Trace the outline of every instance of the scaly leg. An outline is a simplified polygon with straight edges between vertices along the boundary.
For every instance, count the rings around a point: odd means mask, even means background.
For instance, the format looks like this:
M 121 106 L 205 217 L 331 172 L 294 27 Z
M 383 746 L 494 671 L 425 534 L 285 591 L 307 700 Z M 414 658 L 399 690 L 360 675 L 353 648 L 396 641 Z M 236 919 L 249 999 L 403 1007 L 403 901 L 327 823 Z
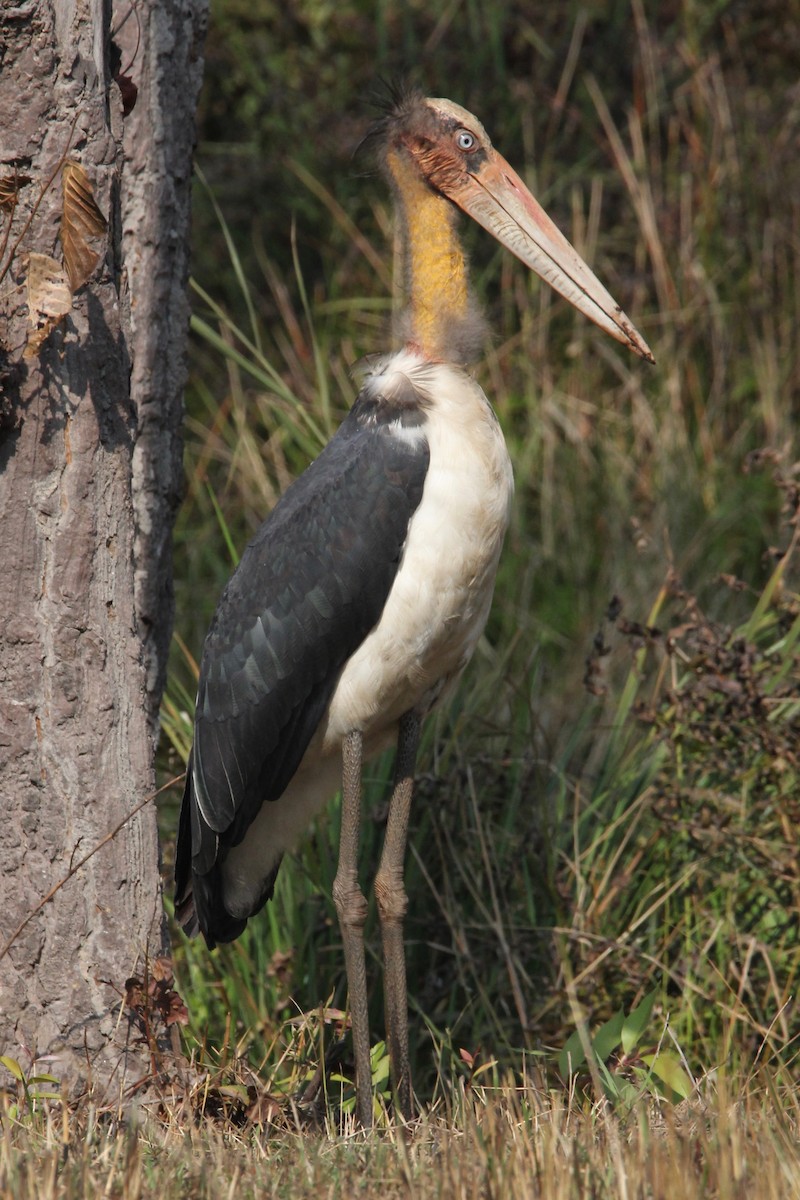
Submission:
M 381 861 L 374 885 L 381 925 L 384 957 L 384 981 L 386 1022 L 393 1090 L 401 1113 L 407 1121 L 412 1117 L 412 1095 L 408 1043 L 407 991 L 403 933 L 403 922 L 408 902 L 403 881 L 404 861 L 416 758 L 420 729 L 420 717 L 412 710 L 400 720 L 394 782 Z
M 343 771 L 343 801 L 339 859 L 337 873 L 333 886 L 333 895 L 339 919 L 344 948 L 356 1076 L 357 1115 L 362 1126 L 368 1129 L 372 1124 L 372 1096 L 366 974 L 363 934 L 367 913 L 367 902 L 358 884 L 357 867 L 360 825 L 361 790 L 362 734 L 357 730 L 346 737 L 342 747 Z

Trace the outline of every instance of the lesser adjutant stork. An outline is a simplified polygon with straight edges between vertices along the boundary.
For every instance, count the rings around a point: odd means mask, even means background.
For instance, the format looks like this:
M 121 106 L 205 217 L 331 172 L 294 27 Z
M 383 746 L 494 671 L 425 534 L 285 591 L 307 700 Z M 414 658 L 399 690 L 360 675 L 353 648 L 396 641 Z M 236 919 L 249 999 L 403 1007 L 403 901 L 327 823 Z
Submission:
M 480 350 L 481 327 L 468 286 L 466 261 L 455 227 L 462 209 L 601 328 L 649 362 L 653 355 L 634 327 L 499 153 L 476 118 L 455 103 L 412 92 L 401 95 L 372 131 L 393 190 L 403 242 L 408 306 L 402 349 L 369 362 L 353 408 L 325 449 L 283 496 L 248 546 L 219 603 L 205 642 L 177 849 L 175 906 L 187 933 L 202 931 L 209 946 L 235 939 L 271 896 L 281 859 L 323 803 L 341 786 L 343 798 L 340 856 L 333 891 L 344 946 L 360 1121 L 368 1126 L 372 1110 L 363 929 L 368 906 L 357 877 L 362 762 L 395 742 L 398 749 L 382 857 L 374 883 L 384 951 L 386 1019 L 394 1095 L 405 1118 L 412 1114 L 403 925 L 407 903 L 403 867 L 420 721 L 461 676 L 486 623 L 514 488 L 509 457 L 494 411 L 466 366 Z

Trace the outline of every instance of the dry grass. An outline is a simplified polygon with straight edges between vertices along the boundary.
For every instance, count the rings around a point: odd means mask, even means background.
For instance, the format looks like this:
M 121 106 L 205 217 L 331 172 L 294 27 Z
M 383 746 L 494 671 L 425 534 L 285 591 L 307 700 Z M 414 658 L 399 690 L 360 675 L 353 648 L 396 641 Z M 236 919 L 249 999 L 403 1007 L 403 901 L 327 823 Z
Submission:
M 56 1107 L 22 1122 L 4 1118 L 0 1150 L 0 1195 L 5 1200 L 61 1200 L 89 1196 L 137 1200 L 141 1197 L 278 1198 L 318 1200 L 335 1197 L 487 1198 L 504 1197 L 567 1200 L 574 1197 L 652 1197 L 656 1200 L 783 1200 L 800 1195 L 800 1112 L 796 1096 L 778 1095 L 768 1075 L 751 1079 L 743 1092 L 739 1081 L 719 1076 L 676 1109 L 643 1100 L 623 1123 L 605 1101 L 592 1104 L 576 1095 L 542 1090 L 534 1080 L 518 1087 L 460 1089 L 444 1104 L 406 1128 L 390 1127 L 365 1135 L 346 1123 L 344 1129 L 249 1126 L 241 1129 L 213 1121 L 188 1121 L 172 1115 L 140 1116 L 139 1128 L 126 1127 L 85 1105 L 76 1112 Z

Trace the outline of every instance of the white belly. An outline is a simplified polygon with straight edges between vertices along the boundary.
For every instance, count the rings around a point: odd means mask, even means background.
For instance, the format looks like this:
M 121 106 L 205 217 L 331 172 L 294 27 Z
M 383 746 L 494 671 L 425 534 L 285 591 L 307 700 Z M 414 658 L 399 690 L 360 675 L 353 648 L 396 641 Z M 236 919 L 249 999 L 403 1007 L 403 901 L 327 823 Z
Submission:
M 422 431 L 430 447 L 430 462 L 420 503 L 411 521 L 401 563 L 380 621 L 344 667 L 327 712 L 297 772 L 281 798 L 263 806 L 242 844 L 230 851 L 223 867 L 227 908 L 245 915 L 257 897 L 260 883 L 339 785 L 341 740 L 351 731 L 363 731 L 366 758 L 393 743 L 399 718 L 414 707 L 425 713 L 462 671 L 473 653 L 488 616 L 500 552 L 509 518 L 513 484 L 510 461 L 497 420 L 480 387 L 467 374 L 451 366 L 426 364 L 432 402 Z M 411 355 L 397 355 L 391 364 L 412 373 L 416 361 Z M 400 429 L 397 436 L 419 436 L 414 430 Z

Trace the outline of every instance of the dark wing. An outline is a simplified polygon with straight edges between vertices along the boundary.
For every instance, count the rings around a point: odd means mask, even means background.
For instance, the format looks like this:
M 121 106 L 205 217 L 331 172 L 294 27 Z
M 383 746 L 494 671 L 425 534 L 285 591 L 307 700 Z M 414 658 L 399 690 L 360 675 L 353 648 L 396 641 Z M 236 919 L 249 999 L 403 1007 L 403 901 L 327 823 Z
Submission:
M 209 940 L 232 940 L 246 923 L 221 911 L 218 863 L 242 840 L 263 803 L 277 799 L 291 780 L 326 710 L 342 668 L 380 618 L 398 568 L 411 518 L 420 501 L 429 458 L 426 439 L 397 436 L 390 423 L 377 417 L 373 405 L 357 404 L 322 454 L 289 489 L 248 546 L 219 603 L 203 648 L 193 743 L 176 853 L 176 903 L 190 933 L 199 927 Z M 196 913 L 191 912 L 192 883 Z

